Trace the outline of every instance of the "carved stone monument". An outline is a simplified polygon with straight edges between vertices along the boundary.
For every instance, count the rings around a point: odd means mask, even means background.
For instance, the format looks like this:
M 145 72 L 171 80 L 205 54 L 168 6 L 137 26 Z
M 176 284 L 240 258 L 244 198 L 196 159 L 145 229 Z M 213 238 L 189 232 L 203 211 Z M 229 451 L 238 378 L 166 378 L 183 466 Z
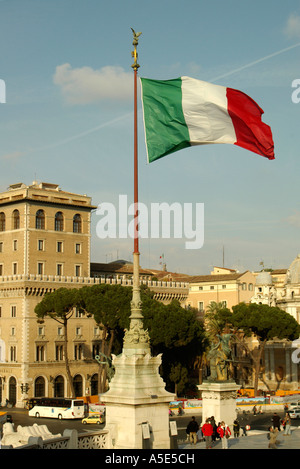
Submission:
M 115 372 L 110 382 L 109 389 L 105 394 L 101 395 L 101 399 L 106 405 L 106 428 L 109 432 L 112 449 L 141 449 L 145 448 L 162 449 L 170 449 L 169 418 L 169 402 L 175 399 L 174 395 L 165 390 L 165 384 L 159 373 L 159 367 L 161 363 L 161 354 L 156 357 L 151 356 L 150 343 L 148 332 L 143 327 L 139 286 L 135 277 L 131 306 L 130 327 L 125 332 L 122 354 L 113 357 L 112 363 Z M 134 256 L 134 262 L 138 262 L 138 256 Z
M 223 421 L 231 427 L 236 417 L 236 404 L 237 390 L 240 388 L 230 376 L 231 349 L 229 345 L 231 334 L 216 335 L 216 340 L 212 343 L 208 354 L 208 358 L 210 362 L 210 367 L 211 375 L 198 388 L 202 393 L 202 423 L 208 418 L 214 416 L 217 423 Z

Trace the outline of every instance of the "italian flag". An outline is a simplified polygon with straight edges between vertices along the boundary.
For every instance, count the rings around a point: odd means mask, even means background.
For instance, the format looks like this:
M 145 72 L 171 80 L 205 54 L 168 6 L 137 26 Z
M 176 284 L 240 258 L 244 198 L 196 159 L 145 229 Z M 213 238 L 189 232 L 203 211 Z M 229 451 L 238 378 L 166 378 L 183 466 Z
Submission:
M 141 87 L 145 133 L 148 163 L 184 148 L 195 145 L 224 143 L 234 144 L 270 159 L 274 159 L 274 144 L 270 127 L 261 121 L 261 117 L 264 112 L 253 99 L 240 91 L 183 76 L 179 78 L 164 81 L 141 78 Z

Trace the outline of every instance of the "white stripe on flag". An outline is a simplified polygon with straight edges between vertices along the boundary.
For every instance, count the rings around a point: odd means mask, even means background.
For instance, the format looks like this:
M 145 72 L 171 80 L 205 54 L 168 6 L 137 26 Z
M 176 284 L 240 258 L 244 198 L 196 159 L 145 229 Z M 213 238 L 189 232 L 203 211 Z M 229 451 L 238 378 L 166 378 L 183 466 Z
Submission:
M 234 144 L 237 140 L 233 124 L 227 110 L 227 106 L 226 87 L 212 84 L 199 80 L 194 79 L 187 77 L 181 77 L 182 81 L 182 103 L 183 111 L 187 126 L 189 130 L 191 145 L 215 143 L 225 143 Z

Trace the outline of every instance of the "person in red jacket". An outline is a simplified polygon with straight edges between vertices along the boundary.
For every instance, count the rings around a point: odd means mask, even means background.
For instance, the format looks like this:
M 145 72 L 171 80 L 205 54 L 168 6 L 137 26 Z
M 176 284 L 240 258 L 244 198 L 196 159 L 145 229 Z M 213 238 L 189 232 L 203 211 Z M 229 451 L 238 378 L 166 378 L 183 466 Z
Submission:
M 206 419 L 206 421 L 204 425 L 203 425 L 201 429 L 203 434 L 205 438 L 206 444 L 206 449 L 210 449 L 212 447 L 212 443 L 213 427 L 211 424 L 210 419 Z
M 217 430 L 217 431 L 220 436 L 222 443 L 222 449 L 228 449 L 228 441 L 227 441 L 231 434 L 231 433 L 230 429 L 228 425 L 227 426 L 223 420 L 218 427 Z

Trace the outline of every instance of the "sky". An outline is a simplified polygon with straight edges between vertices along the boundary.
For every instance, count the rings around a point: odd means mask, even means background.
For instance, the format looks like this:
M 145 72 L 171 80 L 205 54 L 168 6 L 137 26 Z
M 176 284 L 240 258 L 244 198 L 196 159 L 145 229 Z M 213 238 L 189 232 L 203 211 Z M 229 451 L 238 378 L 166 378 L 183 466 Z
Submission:
M 120 195 L 127 195 L 129 206 L 133 200 L 133 163 L 134 141 L 133 112 L 132 28 L 141 33 L 138 48 L 139 76 L 156 79 L 172 79 L 183 75 L 240 90 L 252 97 L 264 111 L 263 121 L 271 126 L 275 147 L 275 160 L 271 161 L 234 145 L 207 145 L 184 149 L 151 163 L 147 163 L 140 90 L 138 96 L 139 201 L 150 207 L 152 203 L 204 204 L 204 243 L 200 249 L 186 249 L 184 238 L 144 238 L 140 240 L 141 267 L 159 269 L 162 255 L 169 271 L 193 275 L 207 274 L 216 266 L 255 271 L 265 268 L 287 268 L 300 251 L 300 193 L 299 188 L 300 166 L 300 105 L 297 101 L 297 82 L 300 78 L 300 1 L 258 0 L 183 0 L 111 0 L 0 0 L 0 78 L 6 84 L 6 103 L 0 103 L 0 191 L 15 183 L 49 182 L 59 184 L 61 189 L 90 196 L 94 205 L 112 202 L 118 211 Z M 100 239 L 96 232 L 101 215 L 95 210 L 92 215 L 91 232 L 92 236 L 91 257 L 92 262 L 110 262 L 119 258 L 132 261 L 133 241 L 130 237 Z

